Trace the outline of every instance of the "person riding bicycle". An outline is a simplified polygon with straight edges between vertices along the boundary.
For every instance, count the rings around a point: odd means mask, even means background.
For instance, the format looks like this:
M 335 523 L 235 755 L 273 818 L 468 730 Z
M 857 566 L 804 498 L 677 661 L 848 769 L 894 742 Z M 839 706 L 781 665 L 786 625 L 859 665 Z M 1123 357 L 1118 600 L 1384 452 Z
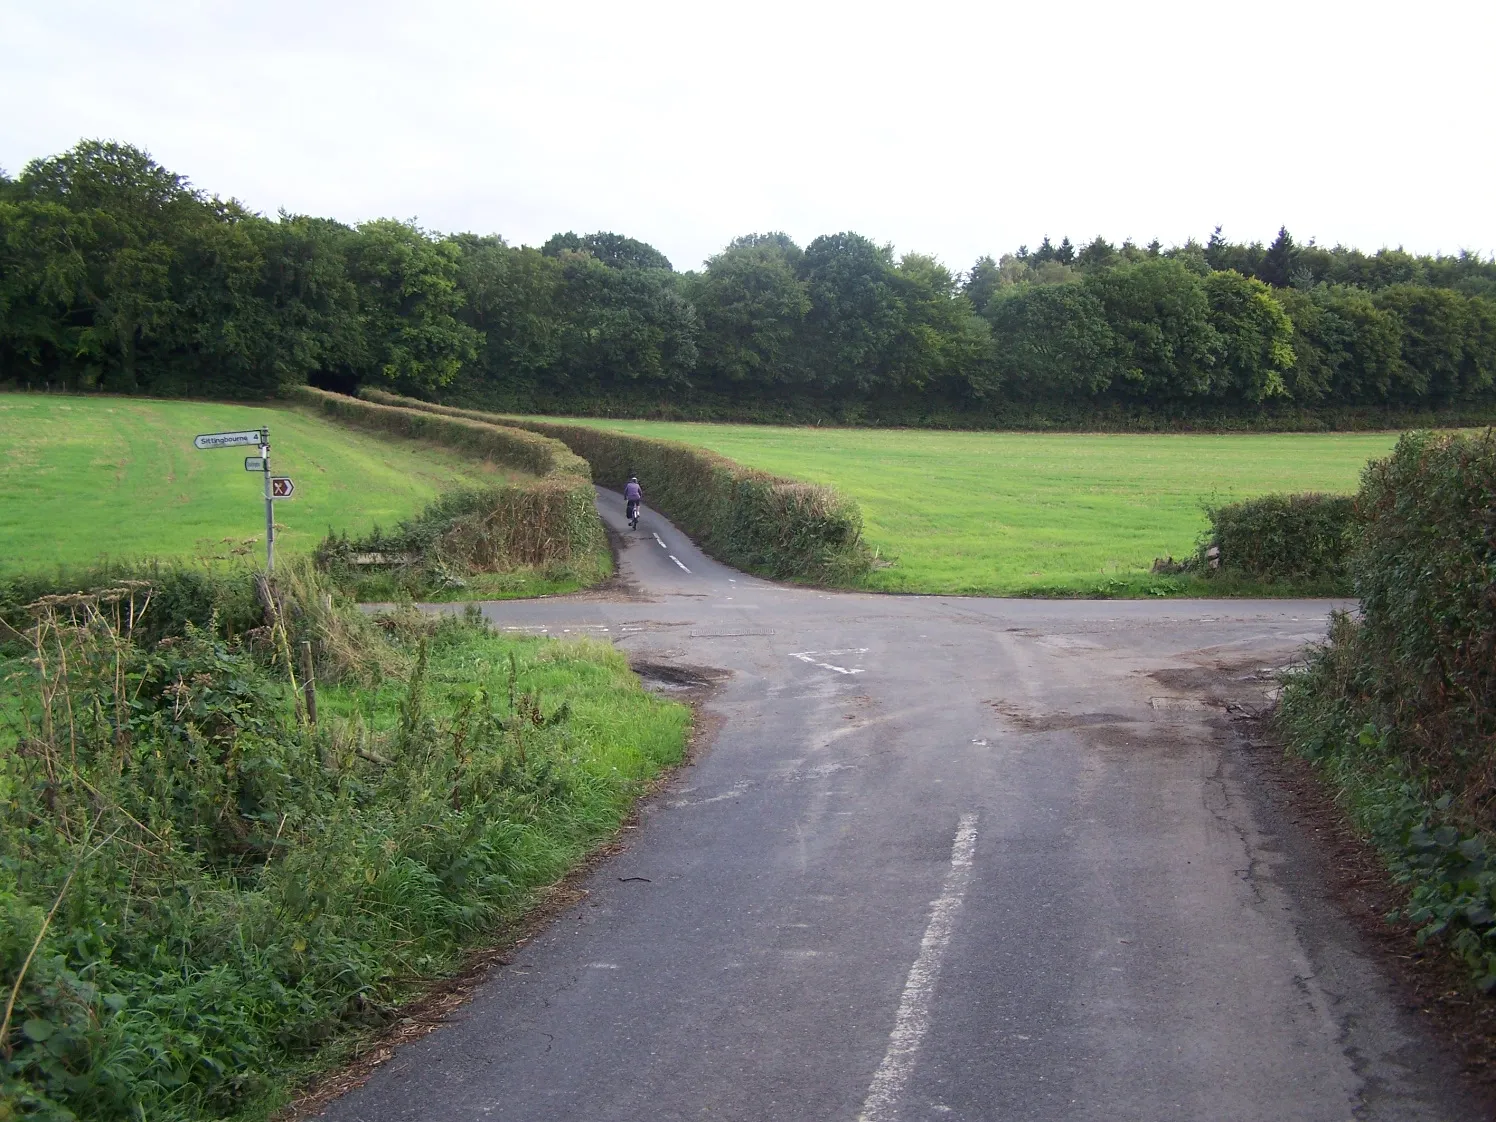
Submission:
M 624 490 L 624 495 L 626 502 L 626 517 L 631 523 L 635 520 L 637 511 L 642 501 L 642 491 L 636 474 L 629 479 Z

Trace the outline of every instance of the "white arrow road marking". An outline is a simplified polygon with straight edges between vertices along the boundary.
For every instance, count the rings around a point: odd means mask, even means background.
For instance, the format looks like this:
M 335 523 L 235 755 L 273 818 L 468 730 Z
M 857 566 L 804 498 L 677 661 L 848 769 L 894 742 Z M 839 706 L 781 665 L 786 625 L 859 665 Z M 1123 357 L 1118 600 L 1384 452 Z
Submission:
M 900 1099 L 911 1074 L 918 1051 L 929 1028 L 930 1005 L 957 914 L 962 905 L 971 874 L 977 831 L 977 815 L 961 815 L 954 839 L 950 864 L 939 897 L 932 903 L 930 918 L 916 959 L 910 969 L 886 1053 L 872 1080 L 857 1122 L 894 1122 L 898 1118 Z
M 789 656 L 809 664 L 845 675 L 853 675 L 865 672 L 862 668 L 847 668 L 824 662 L 812 657 L 817 652 L 791 652 Z
M 677 558 L 673 555 L 669 555 L 670 559 L 684 572 L 690 573 L 690 570 Z

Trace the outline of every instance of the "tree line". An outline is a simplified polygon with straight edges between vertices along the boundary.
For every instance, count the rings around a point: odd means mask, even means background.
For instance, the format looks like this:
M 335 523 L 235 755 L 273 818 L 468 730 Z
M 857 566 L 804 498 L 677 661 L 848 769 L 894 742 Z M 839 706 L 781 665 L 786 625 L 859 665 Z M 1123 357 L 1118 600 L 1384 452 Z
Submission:
M 354 224 L 282 213 L 272 219 L 198 190 L 130 145 L 89 141 L 0 180 L 0 380 L 116 392 L 262 398 L 303 382 L 344 390 L 371 383 L 428 396 L 515 408 L 578 408 L 707 399 L 759 409 L 790 402 L 868 402 L 969 413 L 1044 406 L 1127 407 L 1182 413 L 1358 406 L 1422 410 L 1496 403 L 1496 262 L 1470 253 L 1442 257 L 1297 244 L 1285 229 L 1267 246 L 1211 238 L 1178 246 L 1043 241 L 955 273 L 938 261 L 843 231 L 800 246 L 780 232 L 739 237 L 695 271 L 679 272 L 654 247 L 617 233 L 558 234 L 539 248 L 509 245 L 498 235 L 437 235 L 393 219 Z

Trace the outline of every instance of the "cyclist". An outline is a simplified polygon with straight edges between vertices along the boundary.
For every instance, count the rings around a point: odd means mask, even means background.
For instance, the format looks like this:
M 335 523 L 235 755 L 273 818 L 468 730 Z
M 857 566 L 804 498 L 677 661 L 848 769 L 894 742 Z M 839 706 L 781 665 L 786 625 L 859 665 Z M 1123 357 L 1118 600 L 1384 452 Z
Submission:
M 626 502 L 626 516 L 631 526 L 637 526 L 638 509 L 642 502 L 642 491 L 637 476 L 632 475 L 624 490 L 624 495 Z

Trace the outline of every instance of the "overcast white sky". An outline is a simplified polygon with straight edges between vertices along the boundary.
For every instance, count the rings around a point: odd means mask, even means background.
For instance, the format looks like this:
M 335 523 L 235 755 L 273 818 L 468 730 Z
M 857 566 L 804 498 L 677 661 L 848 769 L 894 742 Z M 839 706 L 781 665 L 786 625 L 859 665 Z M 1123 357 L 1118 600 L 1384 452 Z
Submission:
M 273 214 L 278 208 L 354 221 L 383 216 L 418 219 L 425 228 L 500 233 L 512 243 L 539 244 L 554 231 L 610 229 L 644 239 L 690 269 L 739 233 L 784 229 L 799 241 L 846 229 L 940 258 L 954 269 L 1042 238 L 1203 240 L 1217 222 L 1232 239 L 1270 239 L 1282 222 L 1301 240 L 1425 251 L 1496 250 L 1496 2 L 1266 0 L 1175 3 L 752 0 L 635 3 L 479 0 L 190 2 L 186 0 L 0 0 L 0 165 L 15 175 L 27 160 L 96 136 L 135 143 L 200 187 Z

